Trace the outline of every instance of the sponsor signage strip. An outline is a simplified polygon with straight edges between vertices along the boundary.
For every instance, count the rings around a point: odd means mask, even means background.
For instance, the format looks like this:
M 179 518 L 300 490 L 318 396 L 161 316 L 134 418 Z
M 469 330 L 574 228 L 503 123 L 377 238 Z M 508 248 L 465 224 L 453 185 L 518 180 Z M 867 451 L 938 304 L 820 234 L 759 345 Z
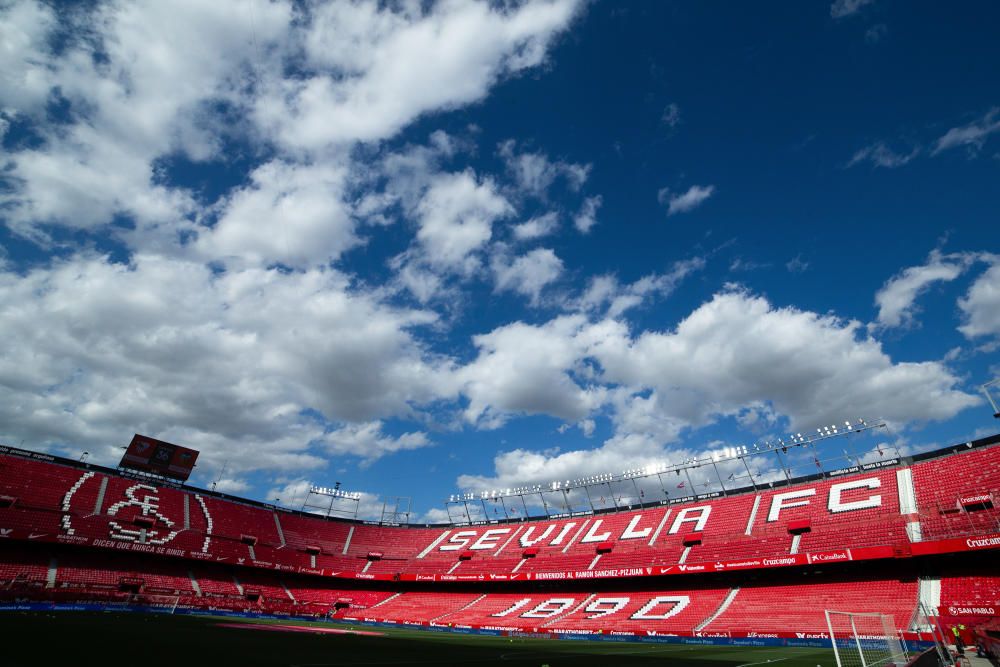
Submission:
M 709 631 L 696 632 L 686 631 L 675 632 L 650 630 L 642 631 L 613 631 L 494 625 L 490 626 L 449 624 L 430 622 L 401 622 L 361 617 L 345 617 L 341 620 L 377 627 L 415 627 L 426 630 L 464 634 L 485 634 L 509 637 L 538 638 L 569 640 L 717 645 L 742 646 L 780 646 L 830 648 L 831 644 L 828 634 L 824 632 L 759 632 L 751 630 L 713 632 Z M 903 632 L 908 645 L 921 649 L 932 648 L 934 644 L 915 632 Z

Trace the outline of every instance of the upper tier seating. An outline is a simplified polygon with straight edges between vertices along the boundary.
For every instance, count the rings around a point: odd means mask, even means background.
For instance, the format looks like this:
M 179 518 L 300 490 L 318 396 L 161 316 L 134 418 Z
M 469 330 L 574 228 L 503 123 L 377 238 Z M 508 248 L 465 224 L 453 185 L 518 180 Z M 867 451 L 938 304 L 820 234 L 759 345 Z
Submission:
M 132 543 L 165 547 L 169 555 L 188 556 L 273 569 L 318 570 L 376 575 L 415 574 L 462 575 L 559 572 L 706 563 L 870 546 L 887 546 L 904 555 L 909 546 L 905 522 L 920 520 L 923 540 L 1000 530 L 1000 510 L 989 502 L 975 509 L 959 508 L 957 499 L 973 495 L 1000 495 L 1000 446 L 990 446 L 919 462 L 911 466 L 918 512 L 914 517 L 902 515 L 896 467 L 703 500 L 559 519 L 542 519 L 475 526 L 421 527 L 383 526 L 326 519 L 220 497 L 201 491 L 132 478 L 65 462 L 61 464 L 0 453 L 0 495 L 8 499 L 0 507 L 0 525 L 6 537 L 90 544 Z
M 940 458 L 917 463 L 912 466 L 916 497 L 921 516 L 922 536 L 924 541 L 979 532 L 1000 532 L 1000 450 L 999 446 L 966 451 Z M 959 506 L 959 498 L 992 494 L 994 506 L 969 511 Z

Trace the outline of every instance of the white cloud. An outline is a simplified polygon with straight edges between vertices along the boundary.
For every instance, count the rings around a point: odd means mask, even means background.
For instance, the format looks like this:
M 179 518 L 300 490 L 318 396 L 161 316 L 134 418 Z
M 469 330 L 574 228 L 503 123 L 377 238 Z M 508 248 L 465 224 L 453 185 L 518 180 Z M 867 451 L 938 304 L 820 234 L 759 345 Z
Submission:
M 52 7 L 39 3 L 22 0 L 6 3 L 4 9 L 4 20 L 0 22 L 0 69 L 3 73 L 3 97 L 4 103 L 25 111 L 35 112 L 43 106 L 49 94 L 50 88 L 48 80 L 51 75 L 46 62 L 37 55 L 47 49 L 47 40 L 57 21 Z
M 1000 108 L 993 108 L 981 118 L 967 125 L 951 128 L 937 140 L 932 154 L 937 154 L 943 151 L 958 147 L 966 146 L 973 155 L 980 150 L 990 135 L 1000 131 Z
M 595 314 L 601 313 L 610 318 L 617 318 L 632 308 L 639 306 L 643 301 L 654 296 L 665 297 L 672 293 L 685 278 L 705 267 L 705 259 L 698 257 L 675 262 L 668 273 L 660 274 L 651 274 L 626 285 L 621 285 L 616 276 L 609 274 L 592 277 L 586 290 L 576 299 L 570 300 L 567 305 L 569 309 Z
M 943 255 L 937 250 L 933 250 L 925 264 L 907 268 L 892 278 L 876 293 L 875 302 L 879 309 L 877 320 L 879 325 L 886 328 L 912 325 L 914 322 L 915 304 L 916 298 L 936 282 L 948 282 L 954 280 L 968 267 L 971 257 L 966 255 Z
M 986 337 L 1000 338 L 1000 258 L 993 257 L 991 267 L 975 280 L 964 297 L 959 300 L 959 307 L 964 317 L 964 323 L 958 328 L 968 339 Z
M 791 273 L 802 273 L 809 269 L 809 262 L 803 260 L 799 254 L 797 256 L 788 261 L 785 265 L 786 269 Z
M 206 470 L 229 459 L 232 473 L 253 469 L 301 469 L 323 462 L 315 448 L 324 438 L 324 427 L 302 413 L 308 407 L 335 421 L 360 422 L 395 415 L 408 416 L 415 405 L 453 395 L 449 362 L 426 354 L 410 331 L 435 320 L 431 313 L 386 307 L 373 295 L 349 288 L 345 278 L 329 268 L 296 273 L 256 269 L 215 274 L 201 263 L 138 254 L 130 265 L 113 264 L 100 257 L 76 257 L 21 274 L 0 273 L 0 326 L 10 337 L 0 356 L 1 437 L 42 447 L 70 443 L 91 447 L 119 441 L 123 433 L 143 432 L 203 449 Z
M 579 232 L 586 235 L 597 223 L 597 212 L 604 201 L 600 195 L 590 197 L 584 200 L 580 210 L 574 218 L 574 225 Z
M 875 339 L 859 336 L 859 323 L 790 308 L 775 308 L 764 299 L 737 290 L 719 294 L 686 317 L 673 332 L 646 332 L 632 339 L 612 336 L 591 351 L 604 368 L 604 380 L 630 386 L 649 387 L 659 392 L 668 414 L 699 424 L 713 415 L 730 414 L 749 404 L 767 401 L 795 426 L 809 426 L 854 415 L 878 415 L 893 421 L 947 419 L 979 400 L 955 388 L 958 378 L 939 362 L 893 363 Z
M 322 486 L 322 484 L 314 484 L 306 479 L 298 478 L 291 480 L 279 480 L 280 486 L 271 487 L 263 497 L 272 503 L 275 499 L 279 499 L 278 505 L 295 509 L 302 509 L 310 490 L 314 486 Z M 307 508 L 306 511 L 325 514 L 316 508 Z
M 409 255 L 404 254 L 394 259 L 390 264 L 396 272 L 396 279 L 401 287 L 410 292 L 415 299 L 422 304 L 427 304 L 448 294 L 450 290 L 446 285 L 442 275 L 423 266 L 418 262 L 409 261 Z
M 398 451 L 418 449 L 430 446 L 433 444 L 424 432 L 408 432 L 396 437 L 386 435 L 383 431 L 383 422 L 377 420 L 363 423 L 348 424 L 326 435 L 323 439 L 326 449 L 333 454 L 355 456 L 363 459 L 365 465 L 369 465 L 384 456 Z
M 246 481 L 232 478 L 219 478 L 213 481 L 213 490 L 223 493 L 230 494 L 241 494 L 245 493 L 250 489 L 250 485 Z
M 574 371 L 583 351 L 586 320 L 579 316 L 564 316 L 537 327 L 519 322 L 500 327 L 488 333 L 475 336 L 473 341 L 478 350 L 478 357 L 457 371 L 456 376 L 468 401 L 464 414 L 466 421 L 487 428 L 499 427 L 511 416 L 517 414 L 550 414 L 572 422 L 582 419 L 600 402 L 601 391 L 576 380 Z
M 336 166 L 298 165 L 273 160 L 257 168 L 250 175 L 250 184 L 233 192 L 222 206 L 220 217 L 215 226 L 200 233 L 196 247 L 207 260 L 222 259 L 232 262 L 267 265 L 277 262 L 297 268 L 304 268 L 337 259 L 344 251 L 359 243 L 350 212 L 342 200 L 346 170 Z
M 790 308 L 776 308 L 764 299 L 737 290 L 721 293 L 692 312 L 673 331 L 632 334 L 624 324 L 607 320 L 591 324 L 578 316 L 559 318 L 541 326 L 509 325 L 495 331 L 479 360 L 463 370 L 497 382 L 467 393 L 474 402 L 469 418 L 512 411 L 548 413 L 576 424 L 586 412 L 607 407 L 615 428 L 613 436 L 595 449 L 533 451 L 522 448 L 498 453 L 494 460 L 494 475 L 463 475 L 457 481 L 462 488 L 491 488 L 559 479 L 640 466 L 665 458 L 677 461 L 689 452 L 670 448 L 684 432 L 730 415 L 749 428 L 762 421 L 769 425 L 786 418 L 793 429 L 860 416 L 879 416 L 895 423 L 947 419 L 981 400 L 956 388 L 960 380 L 942 362 L 892 362 L 875 339 L 861 336 L 861 323 Z M 536 359 L 534 345 L 543 350 Z
M 875 44 L 881 41 L 888 33 L 888 28 L 883 22 L 872 26 L 865 31 L 865 41 L 869 44 Z
M 835 0 L 830 7 L 830 14 L 832 18 L 838 19 L 853 15 L 860 11 L 861 8 L 874 2 L 874 0 Z
M 512 227 L 512 233 L 515 239 L 521 241 L 526 241 L 538 239 L 553 234 L 558 228 L 558 214 L 555 212 L 548 212 Z
M 665 108 L 661 116 L 661 122 L 668 127 L 672 129 L 681 123 L 681 116 L 680 107 L 675 103 L 670 103 Z
M 337 142 L 380 140 L 390 136 L 423 113 L 470 103 L 482 98 L 498 79 L 541 64 L 551 41 L 570 24 L 580 5 L 574 0 L 534 0 L 515 7 L 474 1 L 449 0 L 425 7 L 414 3 L 374 7 L 363 3 L 329 3 L 312 10 L 313 20 L 307 27 L 305 57 L 318 71 L 312 76 L 272 83 L 273 93 L 259 99 L 256 111 L 258 122 L 290 149 L 307 150 Z
M 465 272 L 475 268 L 478 264 L 470 255 L 481 248 L 491 239 L 493 222 L 513 214 L 513 208 L 497 191 L 494 183 L 490 180 L 478 181 L 470 170 L 455 174 L 444 174 L 436 178 L 417 207 L 419 228 L 416 236 L 423 248 L 426 258 L 432 265 L 457 269 Z
M 855 152 L 846 166 L 850 167 L 863 162 L 869 162 L 876 167 L 895 168 L 905 165 L 919 155 L 920 149 L 915 147 L 908 153 L 900 153 L 891 149 L 883 141 L 879 141 L 862 148 Z
M 451 523 L 455 520 L 448 514 L 447 510 L 440 508 L 431 508 L 420 517 L 419 521 L 423 523 Z
M 666 188 L 661 189 L 658 195 L 659 202 L 668 204 L 667 216 L 670 216 L 681 213 L 686 213 L 698 207 L 714 194 L 716 186 L 712 185 L 705 186 L 693 185 L 685 193 L 673 194 Z
M 772 264 L 765 262 L 758 262 L 737 256 L 730 262 L 729 269 L 732 272 L 749 272 L 769 268 Z
M 558 161 L 552 162 L 545 154 L 537 152 L 516 152 L 516 142 L 509 140 L 500 144 L 499 151 L 509 173 L 513 176 L 519 190 L 536 197 L 544 198 L 557 179 L 563 177 L 571 190 L 578 191 L 587 180 L 591 166 Z
M 551 41 L 569 25 L 581 4 L 575 0 L 530 0 L 515 7 L 470 0 L 446 0 L 426 6 L 411 4 L 378 6 L 348 2 L 302 7 L 280 0 L 248 6 L 238 0 L 212 2 L 104 4 L 56 13 L 39 3 L 17 2 L 0 7 L 0 69 L 5 72 L 0 107 L 33 123 L 43 143 L 8 155 L 8 189 L 2 197 L 10 226 L 23 235 L 44 241 L 48 224 L 88 229 L 108 226 L 117 214 L 135 218 L 143 238 L 156 229 L 162 240 L 194 227 L 203 208 L 186 189 L 163 184 L 162 159 L 225 160 L 223 148 L 228 137 L 249 139 L 257 146 L 278 148 L 289 169 L 325 170 L 331 143 L 349 148 L 352 143 L 386 138 L 425 113 L 481 100 L 496 81 L 542 63 Z M 317 206 L 315 189 L 299 184 L 303 205 L 286 201 L 305 230 L 306 245 L 330 246 L 331 257 L 352 236 L 318 229 L 309 210 Z M 262 253 L 263 239 L 242 224 L 225 245 Z M 46 102 L 56 95 L 71 109 L 68 119 L 53 122 L 46 113 Z M 69 37 L 59 52 L 53 50 L 55 32 Z M 289 241 L 291 254 L 300 255 L 296 241 Z M 322 206 L 336 206 L 328 192 Z M 266 190 L 259 182 L 244 187 Z
M 8 175 L 15 187 L 4 196 L 12 226 L 24 235 L 43 237 L 42 224 L 53 223 L 85 228 L 107 225 L 116 213 L 132 215 L 143 225 L 175 223 L 194 212 L 189 194 L 158 184 L 153 162 L 160 157 L 177 153 L 199 161 L 217 156 L 224 127 L 206 109 L 210 102 L 239 104 L 243 82 L 241 69 L 253 55 L 250 19 L 240 2 L 128 3 L 60 13 L 57 21 L 48 11 L 21 3 L 4 8 L 3 24 L 20 33 L 13 43 L 19 45 L 13 71 L 21 74 L 14 85 L 0 88 L 0 103 L 36 123 L 43 145 L 13 152 Z M 287 4 L 268 2 L 257 10 L 256 38 L 266 46 L 286 36 L 292 12 Z M 50 123 L 43 102 L 56 94 L 72 109 L 69 123 Z M 58 56 L 52 51 L 51 38 L 57 27 L 71 36 Z
M 500 254 L 494 256 L 491 266 L 494 276 L 497 291 L 514 291 L 529 297 L 532 304 L 537 306 L 542 289 L 559 278 L 563 271 L 563 263 L 550 248 L 538 248 L 519 257 L 508 263 L 507 258 Z

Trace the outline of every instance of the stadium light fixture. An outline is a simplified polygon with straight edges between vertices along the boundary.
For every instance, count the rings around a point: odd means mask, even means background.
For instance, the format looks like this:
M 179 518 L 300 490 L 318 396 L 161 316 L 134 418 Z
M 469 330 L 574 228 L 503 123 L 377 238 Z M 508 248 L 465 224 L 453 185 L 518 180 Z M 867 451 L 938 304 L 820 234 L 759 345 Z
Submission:
M 618 506 L 617 496 L 613 485 L 622 482 L 631 482 L 639 498 L 644 497 L 638 486 L 637 479 L 657 476 L 665 498 L 670 497 L 659 475 L 673 471 L 678 478 L 683 473 L 686 478 L 688 494 L 697 494 L 696 488 L 715 483 L 701 482 L 696 486 L 689 471 L 694 468 L 713 467 L 723 493 L 728 492 L 717 464 L 724 461 L 738 461 L 742 463 L 753 487 L 758 488 L 747 458 L 774 452 L 787 479 L 791 479 L 791 473 L 782 456 L 792 448 L 807 447 L 816 442 L 885 426 L 885 422 L 880 420 L 870 424 L 862 418 L 854 423 L 846 419 L 843 426 L 834 423 L 816 428 L 815 434 L 808 436 L 798 431 L 783 438 L 762 439 L 749 445 L 735 445 L 708 452 L 702 457 L 688 457 L 679 463 L 652 462 L 640 467 L 622 470 L 619 474 L 605 473 L 593 474 L 570 480 L 557 480 L 542 484 L 536 484 L 449 495 L 448 503 L 465 503 L 478 497 L 481 502 L 487 498 L 503 501 L 506 497 L 519 497 L 524 508 L 524 517 L 528 516 L 526 496 L 538 496 L 548 515 L 548 505 L 544 494 L 558 492 L 563 494 L 566 508 L 570 509 L 567 495 L 572 489 L 583 488 L 586 492 L 593 511 L 595 509 L 590 494 L 590 487 L 607 486 L 613 503 Z M 472 517 L 466 511 L 469 521 Z
M 994 396 L 994 394 L 1000 385 L 1000 378 L 997 378 L 981 385 L 980 389 L 987 399 L 993 411 L 994 418 L 1000 419 L 1000 406 Z

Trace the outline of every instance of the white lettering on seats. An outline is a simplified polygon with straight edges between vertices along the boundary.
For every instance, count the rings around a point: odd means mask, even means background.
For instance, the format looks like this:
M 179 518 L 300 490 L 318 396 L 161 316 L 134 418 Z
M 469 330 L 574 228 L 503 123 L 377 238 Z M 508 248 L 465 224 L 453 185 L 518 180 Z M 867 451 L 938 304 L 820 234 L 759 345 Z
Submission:
M 777 521 L 781 510 L 788 508 L 809 505 L 809 500 L 803 500 L 792 502 L 784 502 L 789 500 L 814 496 L 817 493 L 815 488 L 810 488 L 777 494 L 773 496 L 767 520 L 769 522 Z
M 533 540 L 529 539 L 531 534 L 535 530 L 536 526 L 531 526 L 527 528 L 523 535 L 518 539 L 522 547 L 530 547 L 540 542 L 548 537 L 554 529 L 555 525 L 548 525 L 539 537 Z
M 629 618 L 632 620 L 664 620 L 676 615 L 686 608 L 690 603 L 690 597 L 685 595 L 679 596 L 659 596 L 652 599 Z M 661 614 L 651 614 L 650 612 L 658 606 L 668 604 L 674 605 L 669 610 Z
M 681 525 L 687 522 L 694 522 L 695 526 L 692 532 L 700 532 L 704 530 L 706 524 L 712 509 L 710 505 L 687 508 L 678 513 L 668 533 L 669 534 L 677 534 L 680 529 Z M 688 517 L 694 513 L 698 513 L 699 517 Z
M 511 529 L 506 528 L 504 529 L 494 529 L 488 530 L 473 544 L 469 548 L 469 550 L 487 550 L 495 548 L 501 536 L 509 533 Z
M 855 501 L 841 501 L 841 493 L 848 490 L 861 488 L 876 489 L 881 487 L 881 481 L 878 477 L 841 483 L 831 486 L 828 504 L 829 512 L 840 512 L 878 507 L 882 504 L 882 494 L 871 495 L 866 499 Z
M 618 612 L 626 606 L 631 599 L 627 597 L 618 597 L 614 598 L 598 598 L 586 606 L 585 613 L 590 614 L 585 618 L 590 619 L 594 619 Z
M 575 522 L 569 522 L 563 526 L 562 530 L 554 540 L 549 544 L 552 546 L 556 546 L 561 544 L 563 540 L 568 534 L 571 530 L 571 529 L 577 525 Z
M 591 526 L 587 533 L 581 541 L 581 543 L 590 543 L 607 541 L 611 535 L 610 531 L 599 534 L 595 533 L 600 527 L 604 520 L 596 520 Z
M 644 515 L 639 514 L 634 517 L 627 526 L 620 539 L 624 540 L 631 539 L 645 538 L 651 533 L 652 528 L 647 526 L 647 527 L 639 531 L 635 530 Z
M 513 604 L 505 610 L 491 615 L 491 617 L 503 617 L 508 615 L 516 611 L 526 605 L 531 601 L 531 598 L 524 598 L 519 600 Z
M 550 618 L 563 612 L 571 606 L 575 602 L 575 598 L 551 598 L 540 603 L 528 612 L 521 614 L 521 618 Z
M 464 548 L 469 542 L 471 538 L 477 535 L 476 531 L 469 530 L 465 531 L 460 531 L 453 534 L 446 545 L 440 547 L 439 551 L 456 551 Z

